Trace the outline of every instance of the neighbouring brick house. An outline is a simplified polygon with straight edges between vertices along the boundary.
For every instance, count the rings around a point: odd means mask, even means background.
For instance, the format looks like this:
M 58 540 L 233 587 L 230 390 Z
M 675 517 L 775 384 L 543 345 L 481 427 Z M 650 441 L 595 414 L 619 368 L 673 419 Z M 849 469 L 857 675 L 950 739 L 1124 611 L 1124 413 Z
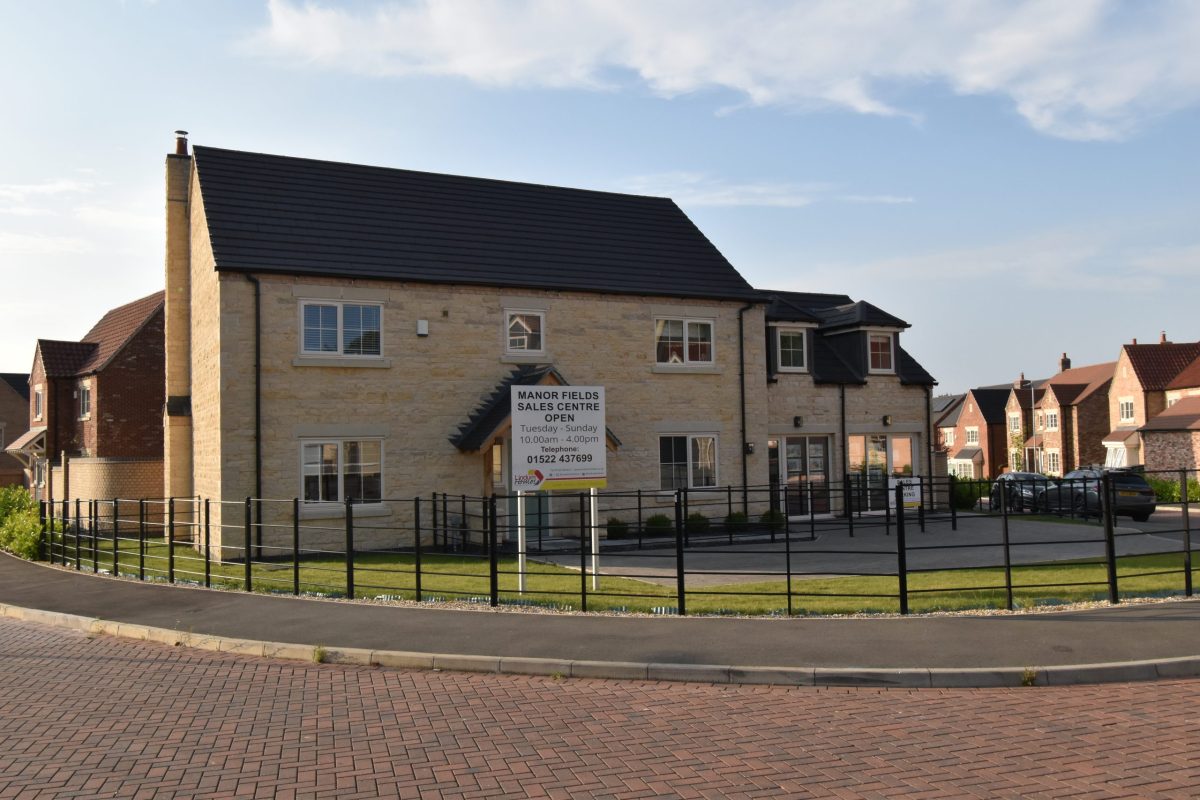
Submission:
M 28 373 L 0 373 L 0 448 L 27 429 L 29 398 Z M 12 485 L 27 485 L 27 480 L 22 462 L 13 455 L 0 451 L 0 487 Z
M 1146 464 L 1139 430 L 1168 407 L 1168 387 L 1200 357 L 1200 342 L 1175 343 L 1168 341 L 1164 332 L 1157 344 L 1124 344 L 1117 360 L 1109 393 L 1109 432 L 1102 438 L 1106 452 L 1105 466 L 1120 467 Z M 1182 388 L 1171 391 L 1182 393 Z
M 1011 387 L 977 387 L 968 392 L 958 409 L 943 420 L 944 440 L 947 448 L 949 472 L 966 479 L 995 478 L 1008 464 L 1008 441 L 1005 410 Z
M 935 438 L 934 451 L 943 458 L 947 457 L 952 447 L 956 447 L 955 429 L 966 395 L 962 394 L 934 396 L 931 401 L 931 412 L 934 418 Z
M 26 408 L 27 431 L 6 448 L 24 463 L 34 493 L 39 499 L 150 498 L 162 496 L 163 318 L 164 294 L 160 292 L 109 311 L 79 342 L 38 339 L 29 381 L 30 396 Z
M 1042 472 L 1042 437 L 1038 430 L 1041 425 L 1040 412 L 1035 409 L 1044 394 L 1045 379 L 1035 380 L 1025 380 L 1023 372 L 1009 390 L 1005 410 L 1008 462 L 1008 470 Z
M 1139 431 L 1143 443 L 1145 467 L 1150 471 L 1184 469 L 1195 470 L 1200 468 L 1200 355 L 1168 383 L 1165 391 L 1166 409 L 1150 419 Z
M 1061 475 L 1080 467 L 1101 464 L 1105 459 L 1105 450 L 1102 441 L 1108 430 L 1108 391 L 1115 370 L 1115 361 L 1073 368 L 1065 352 L 1060 362 L 1060 372 L 1047 381 L 1035 414 L 1036 435 L 1041 437 L 1041 470 L 1049 475 Z
M 782 479 L 790 437 L 809 459 L 803 474 L 833 476 L 854 458 L 842 454 L 860 438 L 873 459 L 882 440 L 886 464 L 920 473 L 928 462 L 928 387 L 934 382 L 898 344 L 904 322 L 845 296 L 827 296 L 769 313 L 786 293 L 763 293 L 750 286 L 671 200 L 195 147 L 181 139 L 167 161 L 165 484 L 168 494 L 212 499 L 214 546 L 219 547 L 225 503 L 235 503 L 231 524 L 241 525 L 243 497 L 300 498 L 302 519 L 337 533 L 347 497 L 381 537 L 410 537 L 409 504 L 395 501 L 436 491 L 472 496 L 508 492 L 510 426 L 506 407 L 513 385 L 553 383 L 606 387 L 609 489 L 648 489 L 648 512 L 669 507 L 672 489 L 770 483 L 773 456 Z M 538 515 L 572 511 L 573 495 L 539 499 Z M 291 504 L 266 504 L 259 521 L 268 524 L 290 522 Z M 822 436 L 826 464 L 813 462 Z

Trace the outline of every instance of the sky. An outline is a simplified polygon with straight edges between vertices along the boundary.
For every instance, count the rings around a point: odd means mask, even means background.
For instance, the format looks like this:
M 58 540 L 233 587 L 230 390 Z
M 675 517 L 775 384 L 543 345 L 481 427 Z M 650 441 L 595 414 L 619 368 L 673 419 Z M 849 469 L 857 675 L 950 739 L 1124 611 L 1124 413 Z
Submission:
M 98 0 L 34 3 L 0 0 L 0 371 L 28 372 L 37 338 L 79 340 L 105 311 L 163 286 L 164 160 L 181 128 L 194 144 L 402 168 L 672 197 L 748 281 L 760 288 L 842 293 L 874 304 L 912 324 L 900 341 L 949 391 L 1053 374 L 1064 351 L 1076 366 L 1116 359 L 1122 342 L 1200 339 L 1200 156 L 1200 2 L 885 0 L 871 3 L 767 0 L 423 0 L 399 2 Z

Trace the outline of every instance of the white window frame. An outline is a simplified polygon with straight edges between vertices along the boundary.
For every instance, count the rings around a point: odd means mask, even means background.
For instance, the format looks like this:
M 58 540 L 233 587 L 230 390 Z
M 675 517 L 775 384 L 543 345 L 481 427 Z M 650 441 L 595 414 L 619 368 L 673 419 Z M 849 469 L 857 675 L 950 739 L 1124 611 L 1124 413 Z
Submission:
M 716 362 L 716 328 L 715 319 L 698 317 L 654 316 L 654 338 L 655 360 L 656 366 L 662 367 L 713 366 Z M 658 328 L 660 322 L 681 322 L 683 326 L 683 361 L 679 362 L 658 360 L 658 345 L 659 341 Z M 690 356 L 690 348 L 689 329 L 691 325 L 707 325 L 709 329 L 709 340 L 710 358 L 706 360 L 692 360 Z
M 385 355 L 384 341 L 384 303 L 375 301 L 342 300 L 315 298 L 300 299 L 298 307 L 298 347 L 300 356 L 308 358 L 331 358 L 353 360 L 381 360 Z M 344 314 L 346 306 L 378 308 L 379 318 L 379 353 L 360 354 L 344 352 Z M 336 351 L 306 349 L 305 334 L 305 309 L 311 306 L 331 306 L 336 308 Z
M 503 338 L 506 355 L 520 356 L 545 355 L 546 351 L 546 314 L 544 310 L 514 308 L 505 308 L 503 318 Z M 509 332 L 510 325 L 514 316 L 531 317 L 535 316 L 539 318 L 539 335 L 541 344 L 540 348 L 513 348 Z
M 943 432 L 943 441 L 946 446 L 953 446 L 955 443 L 956 434 L 955 429 L 948 429 Z
M 1118 405 L 1119 418 L 1120 422 L 1132 422 L 1136 420 L 1136 412 L 1133 398 L 1119 398 Z M 1129 413 L 1126 415 L 1126 408 L 1128 408 Z
M 960 479 L 974 479 L 974 462 L 967 459 L 951 459 L 949 462 L 949 472 Z
M 896 370 L 895 335 L 890 332 L 868 331 L 867 336 L 867 360 L 868 372 L 871 374 L 895 374 Z M 872 341 L 878 338 L 886 338 L 888 345 L 888 357 L 890 366 L 886 368 L 877 368 L 873 366 Z
M 1045 431 L 1059 431 L 1059 412 L 1056 410 L 1047 410 L 1045 413 Z
M 34 388 L 34 419 L 38 421 L 43 419 L 45 413 L 44 392 L 40 385 Z
M 1020 432 L 1021 426 L 1021 419 L 1019 414 L 1008 414 L 1009 424 L 1009 432 L 1013 434 Z
M 807 329 L 803 327 L 785 326 L 778 326 L 775 330 L 776 367 L 778 372 L 795 373 L 808 373 L 807 349 L 808 341 Z M 783 361 L 783 354 L 782 339 L 784 334 L 801 336 L 801 346 L 800 350 L 802 364 L 798 366 L 784 366 Z
M 78 395 L 78 419 L 83 420 L 87 420 L 91 418 L 92 406 L 92 395 L 90 383 L 85 382 L 78 385 L 77 391 Z
M 965 427 L 965 445 L 979 445 L 979 430 L 977 426 Z
M 379 507 L 384 503 L 385 469 L 385 445 L 382 437 L 374 436 L 363 436 L 327 437 L 303 437 L 299 441 L 298 453 L 299 491 L 298 497 L 306 508 L 344 506 L 346 468 L 345 461 L 345 444 L 352 442 L 370 442 L 379 444 L 380 499 L 360 500 L 353 502 L 354 508 Z M 309 445 L 327 445 L 336 444 L 338 454 L 338 466 L 337 499 L 307 500 L 305 486 L 305 447 Z
M 659 485 L 661 491 L 674 491 L 679 488 L 686 487 L 663 487 L 662 482 L 662 468 L 663 464 L 661 452 L 662 440 L 669 438 L 681 438 L 686 439 L 687 455 L 687 489 L 720 487 L 719 475 L 720 467 L 720 447 L 718 434 L 706 432 L 699 433 L 659 433 L 659 453 L 657 462 L 659 467 Z M 713 481 L 711 485 L 697 486 L 693 481 L 696 463 L 693 459 L 693 448 L 695 439 L 711 439 L 713 443 Z
M 1056 449 L 1046 449 L 1044 453 L 1045 462 L 1044 463 L 1045 471 L 1049 474 L 1057 475 L 1061 473 L 1061 466 L 1060 451 Z

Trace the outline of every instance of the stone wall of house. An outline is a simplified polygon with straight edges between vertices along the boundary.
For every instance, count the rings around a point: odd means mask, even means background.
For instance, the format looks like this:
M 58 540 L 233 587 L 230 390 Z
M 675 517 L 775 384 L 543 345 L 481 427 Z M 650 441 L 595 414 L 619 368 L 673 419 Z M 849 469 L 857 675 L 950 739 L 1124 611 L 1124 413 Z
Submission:
M 192 345 L 195 335 L 191 315 L 193 250 L 209 248 L 208 236 L 194 242 L 189 234 L 198 217 L 201 224 L 196 230 L 203 231 L 203 210 L 195 200 L 199 195 L 198 182 L 192 180 L 193 160 L 184 156 L 168 155 L 166 159 L 165 182 L 166 250 L 164 259 L 165 293 L 163 326 L 164 348 L 164 399 L 189 397 L 191 393 Z M 164 462 L 164 490 L 169 495 L 191 495 L 193 491 L 192 417 L 182 408 L 171 414 L 165 404 L 161 412 Z
M 1194 470 L 1200 468 L 1200 431 L 1146 431 L 1142 433 L 1145 458 L 1145 466 L 1148 471 L 1185 469 Z
M 741 484 L 742 437 L 739 410 L 738 303 L 729 302 L 368 281 L 344 281 L 261 275 L 263 497 L 287 499 L 301 494 L 301 439 L 308 437 L 380 437 L 384 443 L 383 495 L 397 501 L 355 513 L 363 524 L 392 529 L 392 539 L 411 537 L 411 497 L 436 491 L 478 496 L 492 491 L 485 481 L 485 453 L 460 453 L 449 440 L 497 386 L 522 363 L 553 364 L 572 385 L 605 385 L 608 426 L 622 444 L 608 455 L 609 490 L 633 490 L 659 486 L 659 435 L 710 432 L 718 437 L 718 484 Z M 192 394 L 196 494 L 233 504 L 255 493 L 254 420 L 253 286 L 242 274 L 215 274 L 206 236 L 193 236 Z M 309 358 L 300 353 L 300 303 L 303 298 L 383 302 L 382 359 L 370 361 Z M 747 456 L 748 482 L 763 485 L 767 482 L 765 369 L 762 308 L 746 311 L 747 440 L 756 444 L 755 454 Z M 655 364 L 654 319 L 663 315 L 713 319 L 715 364 L 711 367 L 679 368 Z M 544 310 L 546 354 L 535 357 L 505 356 L 504 310 Z M 304 509 L 305 528 L 327 528 L 332 545 L 344 538 L 340 508 Z M 263 522 L 284 525 L 290 543 L 290 504 L 266 506 Z M 428 320 L 428 336 L 417 336 L 417 320 Z M 577 499 L 560 497 L 553 502 L 573 510 Z M 667 509 L 672 499 L 664 494 L 653 501 Z M 314 533 L 304 544 L 323 543 L 323 534 Z

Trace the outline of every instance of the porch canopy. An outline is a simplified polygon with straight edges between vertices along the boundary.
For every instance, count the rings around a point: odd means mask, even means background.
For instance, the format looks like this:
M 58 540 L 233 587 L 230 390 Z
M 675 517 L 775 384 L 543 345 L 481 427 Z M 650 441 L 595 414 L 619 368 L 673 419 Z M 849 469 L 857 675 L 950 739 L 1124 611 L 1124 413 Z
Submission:
M 46 426 L 35 426 L 6 447 L 5 452 L 17 459 L 28 469 L 32 469 L 35 463 L 45 457 Z

